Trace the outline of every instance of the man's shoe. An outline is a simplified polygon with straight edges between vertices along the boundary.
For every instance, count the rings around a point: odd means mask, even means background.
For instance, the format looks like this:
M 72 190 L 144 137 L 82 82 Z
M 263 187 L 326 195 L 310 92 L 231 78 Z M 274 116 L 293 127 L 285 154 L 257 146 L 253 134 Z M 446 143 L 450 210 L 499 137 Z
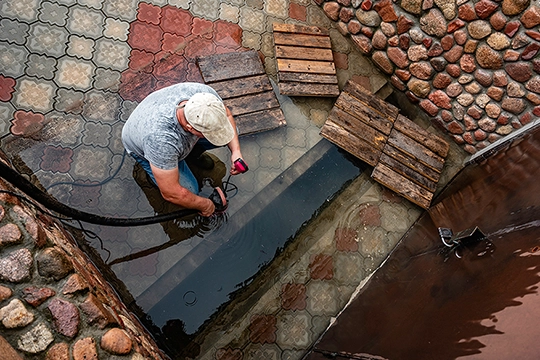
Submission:
M 203 153 L 193 162 L 195 166 L 196 166 L 204 170 L 212 170 L 214 167 L 214 160 L 208 154 L 204 153 Z

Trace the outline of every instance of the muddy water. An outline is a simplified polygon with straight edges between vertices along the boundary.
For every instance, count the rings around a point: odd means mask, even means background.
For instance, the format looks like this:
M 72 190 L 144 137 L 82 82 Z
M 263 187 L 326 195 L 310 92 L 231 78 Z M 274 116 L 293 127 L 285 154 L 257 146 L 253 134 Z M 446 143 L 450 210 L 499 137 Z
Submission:
M 513 144 L 478 164 L 471 165 L 458 175 L 438 198 L 436 203 L 406 235 L 383 267 L 379 269 L 357 297 L 323 336 L 306 358 L 311 360 L 327 358 L 331 354 L 337 358 L 366 358 L 359 356 L 378 356 L 389 359 L 539 359 L 540 355 L 538 320 L 540 316 L 540 298 L 538 291 L 540 280 L 540 142 L 540 132 L 536 131 L 517 140 Z M 477 225 L 488 238 L 457 249 L 450 249 L 441 243 L 436 227 L 450 227 L 454 233 Z

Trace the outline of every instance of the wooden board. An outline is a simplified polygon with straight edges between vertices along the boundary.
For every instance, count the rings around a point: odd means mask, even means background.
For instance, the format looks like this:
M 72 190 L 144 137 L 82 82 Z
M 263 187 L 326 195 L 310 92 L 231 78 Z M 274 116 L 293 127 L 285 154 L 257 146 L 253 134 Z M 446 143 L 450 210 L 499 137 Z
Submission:
M 418 205 L 425 209 L 429 208 L 429 206 L 433 197 L 433 193 L 420 186 L 392 169 L 380 161 L 375 167 L 371 176 L 375 180 L 385 186 Z
M 273 33 L 278 74 L 280 94 L 292 96 L 307 96 L 336 97 L 340 93 L 328 30 L 312 26 L 306 26 L 287 24 L 275 24 L 273 26 Z
M 256 51 L 244 51 L 206 56 L 198 58 L 198 63 L 204 82 L 213 87 L 223 100 L 225 104 L 231 111 L 237 124 L 239 135 L 245 135 L 269 130 L 286 125 L 286 121 L 275 93 L 263 66 L 261 59 Z
M 429 132 L 413 122 L 402 115 L 399 115 L 396 120 L 395 124 L 395 128 L 407 136 L 422 144 L 432 151 L 439 155 L 440 157 L 444 158 L 447 156 L 449 148 L 449 144 L 441 138 L 434 134 Z

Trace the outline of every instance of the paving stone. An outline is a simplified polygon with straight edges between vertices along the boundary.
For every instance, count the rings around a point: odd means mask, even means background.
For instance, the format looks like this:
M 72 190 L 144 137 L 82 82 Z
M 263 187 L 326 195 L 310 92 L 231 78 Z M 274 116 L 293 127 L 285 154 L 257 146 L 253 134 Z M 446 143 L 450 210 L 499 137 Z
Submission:
M 530 0 L 503 0 L 502 5 L 502 10 L 504 14 L 510 16 L 517 15 L 521 13 L 526 9 L 528 8 L 530 4 Z
M 127 331 L 117 328 L 113 328 L 109 330 L 102 336 L 100 344 L 101 348 L 110 353 L 116 355 L 126 355 L 130 353 L 133 346 L 132 341 L 126 332 Z
M 333 263 L 333 259 L 331 255 L 323 254 L 313 254 L 310 258 L 310 262 L 309 266 L 310 274 L 311 279 L 325 280 L 329 280 L 333 278 L 334 268 Z
M 484 68 L 489 69 L 497 69 L 501 68 L 503 64 L 503 60 L 501 55 L 496 51 L 487 46 L 488 45 L 480 44 L 476 52 L 476 59 L 479 65 Z
M 18 341 L 18 348 L 23 351 L 28 353 L 35 354 L 39 353 L 45 350 L 54 339 L 53 335 L 45 323 L 40 323 L 21 336 Z
M 533 6 L 526 10 L 520 19 L 521 22 L 525 28 L 532 28 L 540 24 L 540 8 L 537 6 Z
M 481 20 L 476 20 L 469 23 L 469 24 L 467 28 L 471 37 L 475 39 L 480 40 L 486 37 L 491 34 L 492 30 L 491 26 L 490 25 L 487 21 Z
M 254 314 L 250 320 L 250 324 L 248 328 L 249 332 L 249 336 L 252 343 L 259 344 L 272 344 L 276 342 L 277 321 L 276 316 L 272 315 L 260 314 Z
M 31 279 L 31 272 L 33 261 L 32 253 L 27 248 L 16 250 L 1 258 L 0 259 L 0 279 L 14 283 L 18 283 L 27 280 Z
M 505 34 L 498 32 L 490 35 L 487 40 L 488 45 L 492 48 L 496 50 L 502 50 L 508 48 L 510 45 L 510 40 Z
M 55 298 L 49 303 L 48 308 L 51 313 L 54 327 L 56 331 L 65 336 L 71 338 L 75 337 L 78 333 L 80 321 L 79 311 L 75 305 L 65 300 L 57 298 Z
M 502 109 L 503 109 L 511 113 L 516 114 L 516 115 L 521 113 L 525 110 L 526 106 L 526 104 L 523 99 L 519 98 L 515 98 L 505 97 L 502 101 L 501 105 Z
M 519 82 L 525 82 L 529 80 L 533 75 L 532 70 L 530 63 L 524 62 L 520 62 L 518 63 L 512 63 L 506 64 L 505 69 L 508 75 L 513 79 Z
M 447 25 L 446 27 L 446 21 L 442 13 L 437 9 L 432 9 L 420 19 L 420 26 L 425 33 L 441 38 L 446 34 Z
M 413 78 L 408 82 L 407 86 L 412 93 L 417 96 L 421 98 L 424 98 L 428 96 L 430 92 L 431 88 L 430 83 L 426 81 L 414 78 Z
M 38 287 L 32 286 L 23 289 L 22 293 L 22 297 L 30 306 L 37 307 L 43 303 L 48 299 L 57 293 L 52 289 L 44 287 Z
M 44 277 L 59 280 L 65 277 L 73 270 L 73 266 L 71 262 L 63 252 L 56 248 L 48 248 L 37 254 L 36 258 L 38 270 L 39 274 Z
M 496 13 L 492 15 L 490 19 L 490 23 L 492 26 L 496 31 L 500 31 L 504 29 L 504 28 L 508 22 L 508 20 L 505 15 L 502 14 L 502 12 L 496 12 Z

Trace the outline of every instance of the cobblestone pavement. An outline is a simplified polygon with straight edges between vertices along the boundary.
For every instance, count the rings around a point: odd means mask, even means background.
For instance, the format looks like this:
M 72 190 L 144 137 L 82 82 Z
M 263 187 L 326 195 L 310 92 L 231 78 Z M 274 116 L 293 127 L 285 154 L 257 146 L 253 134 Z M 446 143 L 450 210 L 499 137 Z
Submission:
M 307 0 L 237 0 L 221 1 L 155 0 L 151 1 L 125 0 L 4 0 L 0 5 L 0 132 L 2 147 L 19 171 L 28 175 L 62 202 L 84 211 L 118 217 L 146 216 L 168 210 L 132 159 L 124 156 L 120 135 L 123 124 L 137 103 L 152 91 L 177 82 L 202 80 L 196 62 L 198 56 L 250 49 L 259 50 L 267 72 L 275 84 L 276 73 L 271 30 L 274 21 L 331 27 L 330 32 L 340 86 L 353 77 L 373 92 L 387 90 L 385 77 L 334 28 L 320 7 Z M 341 216 L 315 238 L 322 240 L 303 250 L 304 254 L 274 282 L 258 307 L 246 309 L 242 318 L 233 328 L 208 330 L 208 338 L 198 339 L 202 358 L 221 359 L 299 358 L 347 301 L 360 281 L 376 267 L 420 212 L 416 207 L 392 196 L 364 177 L 368 187 L 350 197 L 349 201 L 361 199 L 334 213 Z M 333 105 L 333 99 L 279 97 L 288 125 L 284 128 L 242 138 L 240 143 L 251 171 L 234 179 L 239 191 L 228 212 L 233 214 L 320 140 L 319 131 Z M 138 297 L 203 239 L 192 234 L 159 251 L 138 257 L 146 249 L 162 245 L 171 240 L 165 228 L 158 224 L 139 228 L 90 227 L 103 241 L 93 243 L 134 297 Z M 213 155 L 226 160 L 226 152 L 218 150 Z

